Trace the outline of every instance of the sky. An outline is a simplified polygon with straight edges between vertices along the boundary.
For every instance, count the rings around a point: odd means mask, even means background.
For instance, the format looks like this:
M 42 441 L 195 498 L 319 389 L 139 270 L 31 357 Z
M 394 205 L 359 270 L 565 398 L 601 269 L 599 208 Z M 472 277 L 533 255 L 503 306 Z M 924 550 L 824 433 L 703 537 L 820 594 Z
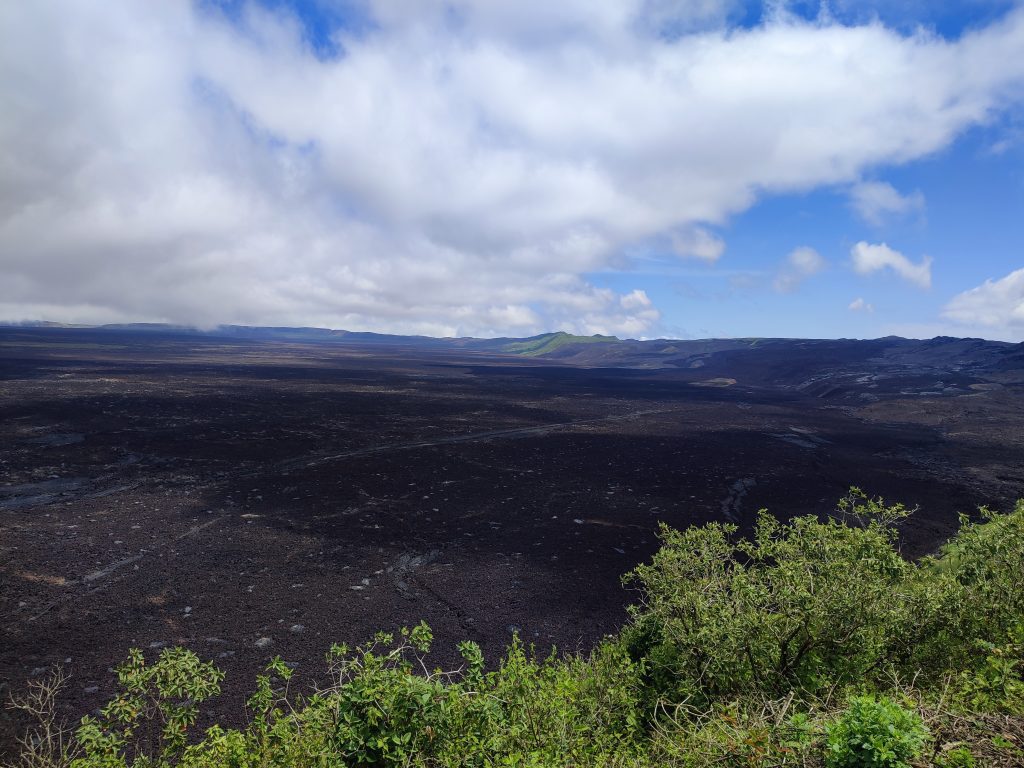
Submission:
M 78 323 L 163 322 L 209 328 L 222 324 L 309 326 L 440 336 L 524 336 L 556 330 L 627 338 L 965 336 L 1024 341 L 1024 2 L 1017 0 L 764 0 L 404 0 L 37 0 L 0 4 L 0 320 Z

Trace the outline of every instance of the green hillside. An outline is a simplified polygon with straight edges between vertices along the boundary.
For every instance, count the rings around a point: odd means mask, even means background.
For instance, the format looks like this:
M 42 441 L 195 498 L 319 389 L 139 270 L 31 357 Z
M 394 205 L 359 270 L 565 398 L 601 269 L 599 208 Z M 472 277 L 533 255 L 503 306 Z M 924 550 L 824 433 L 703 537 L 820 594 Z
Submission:
M 544 334 L 504 345 L 502 349 L 505 351 L 526 356 L 538 356 L 550 353 L 569 344 L 581 344 L 612 343 L 620 341 L 617 337 L 596 334 L 592 336 L 578 336 L 563 332 Z

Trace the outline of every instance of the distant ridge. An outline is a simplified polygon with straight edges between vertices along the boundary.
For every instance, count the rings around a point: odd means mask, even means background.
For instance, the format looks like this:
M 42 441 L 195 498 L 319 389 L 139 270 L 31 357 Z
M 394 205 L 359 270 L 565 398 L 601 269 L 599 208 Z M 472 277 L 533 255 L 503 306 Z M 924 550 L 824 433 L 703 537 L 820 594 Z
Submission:
M 820 375 L 835 375 L 841 370 L 853 375 L 860 369 L 879 366 L 898 372 L 940 370 L 960 371 L 1024 369 L 1024 344 L 942 336 L 922 341 L 895 336 L 869 340 L 841 339 L 734 338 L 690 340 L 677 339 L 633 340 L 601 335 L 581 336 L 559 331 L 524 338 L 504 337 L 494 338 L 407 336 L 311 327 L 291 327 L 224 325 L 209 329 L 158 323 L 134 323 L 85 326 L 40 321 L 0 325 L 10 331 L 47 334 L 123 334 L 136 337 L 163 337 L 169 339 L 221 339 L 337 345 L 357 345 L 505 355 L 580 367 L 697 370 L 711 378 L 745 370 L 753 380 L 799 384 Z

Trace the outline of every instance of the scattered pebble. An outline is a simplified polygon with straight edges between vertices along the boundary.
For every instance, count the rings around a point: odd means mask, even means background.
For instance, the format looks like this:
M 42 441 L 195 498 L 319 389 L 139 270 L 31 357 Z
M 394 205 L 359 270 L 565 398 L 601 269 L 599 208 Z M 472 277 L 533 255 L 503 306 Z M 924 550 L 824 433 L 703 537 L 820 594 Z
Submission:
M 256 648 L 263 649 L 270 647 L 274 641 L 271 638 L 263 636 L 256 640 L 254 644 Z
M 290 632 L 297 634 L 304 632 L 305 628 L 303 624 L 295 624 L 290 627 Z

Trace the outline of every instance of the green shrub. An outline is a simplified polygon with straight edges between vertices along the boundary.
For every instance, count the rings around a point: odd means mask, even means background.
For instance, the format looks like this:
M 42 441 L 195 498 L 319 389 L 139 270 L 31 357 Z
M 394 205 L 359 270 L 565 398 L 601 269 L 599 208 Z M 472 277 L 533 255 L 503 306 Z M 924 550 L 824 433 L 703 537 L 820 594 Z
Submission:
M 141 649 L 132 649 L 126 662 L 116 669 L 121 691 L 103 709 L 100 718 L 85 717 L 75 736 L 85 755 L 71 763 L 73 768 L 101 768 L 124 765 L 128 760 L 139 766 L 171 764 L 185 748 L 189 730 L 198 718 L 200 703 L 220 693 L 219 684 L 225 674 L 210 663 L 202 662 L 194 652 L 180 648 L 163 649 L 155 665 L 147 666 Z
M 428 627 L 422 623 L 410 632 L 403 632 L 403 641 L 395 646 L 393 635 L 379 634 L 373 643 L 350 655 L 346 646 L 335 646 L 332 650 L 333 671 L 337 682 L 330 694 L 334 717 L 331 739 L 334 752 L 353 765 L 382 765 L 407 763 L 411 756 L 427 749 L 444 715 L 445 686 L 437 676 L 413 674 L 414 668 L 410 653 L 426 654 L 433 638 Z
M 1014 511 L 1004 515 L 984 508 L 980 509 L 980 519 L 974 523 L 962 515 L 960 529 L 955 537 L 943 547 L 940 556 L 925 563 L 935 578 L 943 580 L 946 590 L 943 612 L 947 624 L 945 628 L 958 647 L 967 647 L 976 639 L 998 644 L 1005 641 L 1024 615 L 1024 500 L 1017 502 Z
M 785 710 L 789 703 L 788 699 L 756 703 L 738 700 L 703 712 L 673 708 L 654 731 L 648 765 L 700 768 L 719 765 L 747 768 L 794 768 L 820 764 L 821 744 L 821 728 L 807 713 L 798 713 L 785 718 Z
M 638 567 L 629 577 L 643 585 L 642 605 L 632 609 L 633 625 L 623 636 L 634 657 L 646 661 L 647 683 L 659 698 L 710 702 L 751 690 L 777 696 L 794 689 L 810 694 L 865 678 L 899 655 L 898 647 L 922 606 L 914 567 L 898 556 L 891 521 L 906 514 L 902 506 L 888 507 L 862 496 L 858 511 L 866 521 L 862 527 L 802 516 L 784 524 L 762 512 L 752 539 L 734 539 L 735 526 L 713 524 L 678 532 L 662 526 L 662 546 L 650 564 Z
M 919 715 L 888 698 L 862 696 L 850 699 L 847 709 L 837 721 L 827 727 L 826 764 L 828 768 L 909 768 L 911 760 L 919 755 L 928 735 L 928 731 Z
M 356 648 L 336 644 L 328 655 L 330 682 L 307 700 L 289 698 L 287 686 L 292 671 L 278 658 L 271 662 L 248 701 L 250 722 L 242 731 L 211 727 L 203 739 L 186 747 L 175 727 L 173 749 L 157 752 L 139 750 L 136 703 L 123 693 L 107 709 L 118 716 L 101 722 L 88 719 L 78 731 L 86 753 L 74 768 L 112 768 L 178 765 L 189 768 L 254 768 L 266 766 L 472 766 L 635 765 L 645 733 L 637 703 L 637 670 L 618 644 L 603 642 L 589 657 L 537 658 L 515 638 L 497 669 L 486 673 L 480 649 L 472 642 L 460 645 L 464 665 L 456 672 L 429 671 L 424 660 L 432 641 L 430 629 L 423 624 L 396 635 L 379 633 L 371 642 Z M 197 694 L 190 707 L 205 697 L 200 682 L 210 680 L 212 667 L 199 666 L 190 652 L 166 653 L 155 666 L 147 668 L 135 651 L 123 673 L 133 692 L 144 681 L 176 675 L 185 681 L 183 690 Z M 154 700 L 157 707 L 168 705 L 166 689 Z M 195 710 L 189 709 L 188 724 L 195 722 Z
M 974 643 L 980 654 L 984 654 L 980 662 L 969 669 L 962 671 L 956 676 L 952 690 L 953 703 L 964 711 L 979 712 L 1001 712 L 1011 714 L 1020 714 L 1024 713 L 1024 632 L 1024 623 L 1010 631 L 1011 640 L 999 645 L 978 639 Z
M 935 764 L 937 768 L 976 768 L 976 763 L 973 754 L 969 748 L 962 746 L 952 748 L 936 757 Z

